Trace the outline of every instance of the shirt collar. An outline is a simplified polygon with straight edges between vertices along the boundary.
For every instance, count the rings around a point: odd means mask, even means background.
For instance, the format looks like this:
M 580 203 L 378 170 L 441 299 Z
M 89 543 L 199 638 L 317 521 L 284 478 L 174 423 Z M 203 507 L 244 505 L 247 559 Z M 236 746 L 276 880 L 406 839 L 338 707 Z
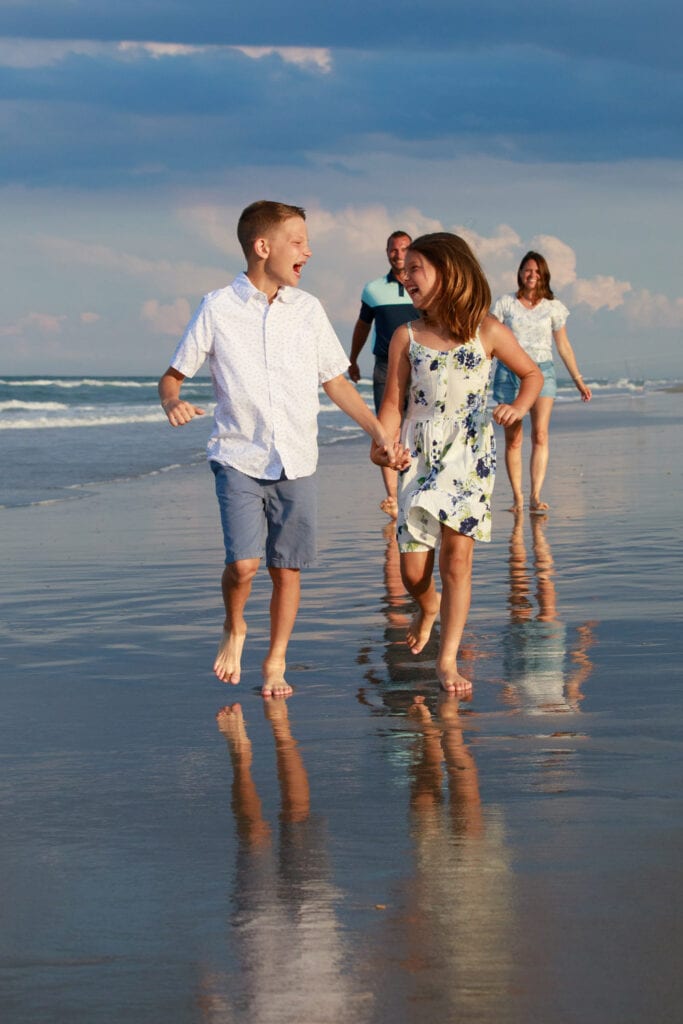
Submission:
M 241 272 L 233 282 L 233 288 L 235 292 L 240 299 L 245 304 L 255 297 L 260 296 L 265 297 L 264 293 L 258 290 L 253 284 L 245 272 Z M 293 302 L 296 297 L 297 289 L 289 286 L 282 286 L 278 291 L 274 301 L 282 301 L 288 303 Z
M 398 279 L 395 275 L 392 267 L 386 276 L 386 280 L 389 284 L 390 282 L 396 283 L 399 291 L 399 296 L 403 297 L 405 289 L 405 285 L 401 282 Z

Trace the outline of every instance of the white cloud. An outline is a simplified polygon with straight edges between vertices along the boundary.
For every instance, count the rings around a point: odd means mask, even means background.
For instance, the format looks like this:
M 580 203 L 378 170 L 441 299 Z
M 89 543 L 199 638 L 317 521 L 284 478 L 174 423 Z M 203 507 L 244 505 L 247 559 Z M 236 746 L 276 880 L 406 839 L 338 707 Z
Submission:
M 98 322 L 101 318 L 100 314 L 92 312 L 85 311 L 80 314 L 80 322 L 85 325 L 93 324 Z
M 202 266 L 183 261 L 155 260 L 116 250 L 101 244 L 83 243 L 77 240 L 48 236 L 38 238 L 38 244 L 42 251 L 60 262 L 86 265 L 139 278 L 144 278 L 154 281 L 158 287 L 173 295 L 180 293 L 201 294 L 226 284 L 226 272 L 219 268 Z
M 593 311 L 603 308 L 613 310 L 624 304 L 624 296 L 631 291 L 631 283 L 619 281 L 612 276 L 598 275 L 589 280 L 576 279 L 571 288 L 571 294 L 573 303 L 586 305 Z
M 554 236 L 546 235 L 536 235 L 532 240 L 528 248 L 541 253 L 545 258 L 549 266 L 551 274 L 551 285 L 553 290 L 565 288 L 576 281 L 576 254 L 571 247 Z M 521 253 L 520 259 L 525 254 Z
M 646 289 L 642 289 L 632 293 L 626 301 L 625 306 L 625 312 L 628 319 L 638 327 L 653 328 L 679 328 L 683 326 L 683 298 L 672 299 L 660 293 L 653 293 Z
M 253 46 L 237 46 L 232 48 L 252 59 L 259 59 L 274 54 L 280 56 L 283 61 L 303 67 L 314 68 L 324 73 L 329 73 L 332 69 L 333 64 L 331 50 L 326 48 L 265 46 L 261 47 Z
M 155 299 L 148 300 L 143 304 L 140 316 L 155 333 L 173 336 L 179 338 L 183 332 L 190 318 L 191 311 L 189 302 L 183 298 L 178 298 L 173 303 L 165 305 L 160 303 Z
M 64 315 L 31 312 L 11 323 L 0 327 L 0 336 L 22 336 L 30 332 L 35 332 L 45 335 L 52 335 L 61 333 L 66 316 Z

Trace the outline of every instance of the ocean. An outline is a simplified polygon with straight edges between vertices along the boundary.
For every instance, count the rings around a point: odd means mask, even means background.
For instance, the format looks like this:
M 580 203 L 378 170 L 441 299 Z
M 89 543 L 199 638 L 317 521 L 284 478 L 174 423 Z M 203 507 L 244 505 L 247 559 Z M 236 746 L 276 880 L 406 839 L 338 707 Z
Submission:
M 0 378 L 0 425 L 3 455 L 3 471 L 0 477 L 0 509 L 57 501 L 75 500 L 87 494 L 90 486 L 98 483 L 132 479 L 173 470 L 204 461 L 206 442 L 211 429 L 209 414 L 178 430 L 170 428 L 157 399 L 157 377 L 89 377 L 15 376 Z M 321 410 L 319 420 L 319 445 L 323 447 L 357 439 L 362 431 L 331 403 L 321 390 Z M 673 385 L 674 381 L 639 381 L 623 378 L 615 381 L 601 380 L 589 381 L 597 402 L 660 391 Z M 212 413 L 213 407 L 211 383 L 206 376 L 184 382 L 183 396 Z M 570 381 L 559 381 L 558 403 L 575 403 L 581 399 Z M 372 404 L 371 381 L 363 381 L 358 389 L 367 403 Z

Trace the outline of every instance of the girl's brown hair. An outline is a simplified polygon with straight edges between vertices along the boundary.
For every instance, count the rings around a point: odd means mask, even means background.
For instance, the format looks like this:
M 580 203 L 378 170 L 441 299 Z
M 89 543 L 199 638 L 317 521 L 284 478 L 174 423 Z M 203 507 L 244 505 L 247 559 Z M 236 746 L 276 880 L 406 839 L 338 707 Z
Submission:
M 447 329 L 458 341 L 467 341 L 473 337 L 491 306 L 491 292 L 486 278 L 477 259 L 464 239 L 457 235 L 447 232 L 436 232 L 420 236 L 411 243 L 409 250 L 424 256 L 437 272 L 438 280 L 430 300 L 430 306 L 425 316 L 426 323 L 436 322 Z
M 540 281 L 537 291 L 538 298 L 554 299 L 554 294 L 550 287 L 550 272 L 546 259 L 539 253 L 534 251 L 530 251 L 525 254 L 520 263 L 517 274 L 517 279 L 518 287 L 517 298 L 521 297 L 523 290 L 521 272 L 528 261 L 533 260 L 537 263 Z

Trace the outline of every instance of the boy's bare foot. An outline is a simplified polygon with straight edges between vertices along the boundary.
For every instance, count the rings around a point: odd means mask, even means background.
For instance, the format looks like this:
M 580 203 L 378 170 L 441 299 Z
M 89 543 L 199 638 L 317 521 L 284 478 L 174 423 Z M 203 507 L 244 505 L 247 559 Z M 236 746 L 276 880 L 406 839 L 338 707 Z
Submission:
M 448 694 L 463 698 L 468 697 L 472 694 L 472 683 L 458 672 L 455 665 L 451 665 L 446 668 L 441 668 L 437 663 L 436 672 L 442 689 Z
M 279 659 L 267 658 L 263 663 L 262 669 L 264 680 L 261 693 L 263 697 L 286 697 L 293 693 L 292 687 L 285 681 L 284 674 L 286 665 L 284 659 Z
M 216 715 L 216 719 L 218 727 L 230 744 L 235 753 L 249 753 L 251 749 L 251 742 L 247 735 L 242 710 L 239 702 L 219 709 Z
M 417 654 L 421 652 L 429 640 L 433 625 L 438 615 L 439 609 L 438 603 L 433 613 L 428 613 L 420 609 L 414 616 L 407 632 L 406 638 L 408 646 L 413 654 Z
M 398 508 L 397 499 L 392 496 L 387 496 L 380 504 L 379 508 L 392 519 L 396 519 L 398 515 Z
M 222 681 L 234 684 L 239 683 L 241 675 L 241 656 L 247 632 L 238 633 L 224 629 L 213 667 L 214 674 Z

